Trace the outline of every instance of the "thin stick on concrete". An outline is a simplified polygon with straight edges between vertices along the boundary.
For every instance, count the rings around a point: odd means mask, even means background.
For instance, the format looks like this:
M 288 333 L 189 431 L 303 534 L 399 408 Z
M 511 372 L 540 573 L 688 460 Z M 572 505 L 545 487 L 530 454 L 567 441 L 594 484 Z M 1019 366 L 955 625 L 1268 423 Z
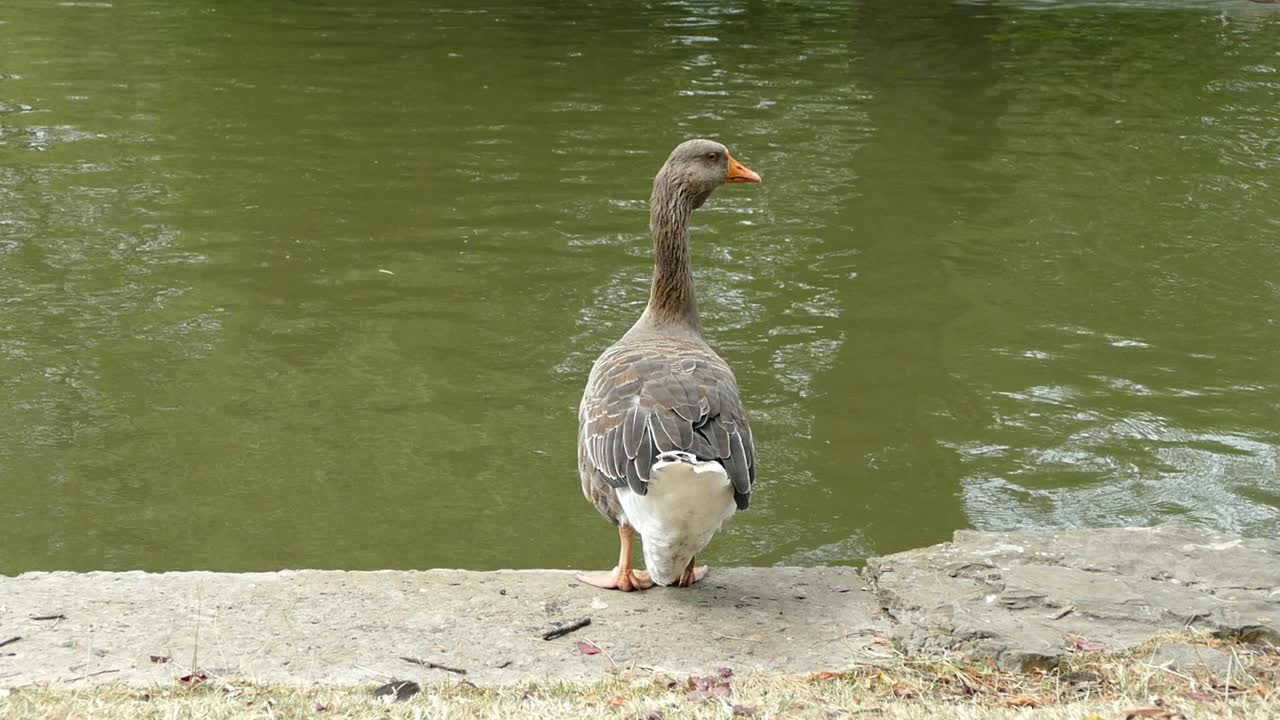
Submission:
M 584 618 L 558 628 L 556 628 L 543 634 L 542 639 L 549 641 L 565 635 L 588 626 L 592 623 L 590 618 Z
M 463 675 L 468 674 L 465 669 L 456 668 L 416 658 L 401 656 L 402 660 L 422 666 L 429 669 L 439 669 L 448 672 Z
M 15 636 L 5 640 L 0 641 L 0 647 L 3 647 L 18 641 L 23 638 L 20 636 Z
M 67 615 L 59 613 L 51 615 L 30 617 L 30 620 L 35 621 L 48 621 L 65 620 Z
M 67 681 L 68 683 L 100 675 L 120 672 L 118 669 L 110 669 L 79 676 L 71 679 Z

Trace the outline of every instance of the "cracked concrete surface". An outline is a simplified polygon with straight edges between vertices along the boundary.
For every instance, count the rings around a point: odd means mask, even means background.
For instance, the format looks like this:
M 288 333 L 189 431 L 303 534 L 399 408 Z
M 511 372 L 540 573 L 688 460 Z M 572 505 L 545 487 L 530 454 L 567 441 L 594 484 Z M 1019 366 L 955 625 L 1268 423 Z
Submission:
M 869 560 L 865 573 L 885 610 L 897 621 L 891 635 L 907 652 L 960 652 L 977 659 L 992 659 L 1009 669 L 1055 666 L 1065 653 L 1100 644 L 1110 650 L 1123 650 L 1142 644 L 1156 634 L 1186 630 L 1244 642 L 1280 642 L 1280 541 L 1232 537 L 1182 525 L 1165 525 L 1148 529 L 1085 529 L 1050 533 L 957 531 L 953 542 Z
M 1132 648 L 1158 634 L 1189 630 L 1249 642 L 1280 642 L 1280 541 L 1236 538 L 1177 524 L 1154 528 L 998 533 L 959 531 L 953 542 L 869 560 L 862 576 L 852 568 L 720 568 L 696 587 L 626 594 L 596 590 L 575 581 L 571 572 L 542 570 L 481 572 L 450 570 L 399 572 L 284 571 L 273 573 L 32 573 L 0 579 L 0 686 L 110 682 L 144 685 L 169 683 L 193 670 L 251 681 L 305 684 L 363 684 L 395 678 L 484 682 L 549 681 L 594 678 L 615 668 L 640 667 L 685 674 L 729 666 L 740 672 L 814 672 L 889 657 L 896 647 L 911 653 L 956 652 L 1011 668 L 1050 667 L 1070 652 Z M 543 632 L 588 617 L 592 624 L 555 640 L 542 640 Z M 405 661 L 405 657 L 467 672 L 466 676 Z M 583 654 L 579 640 L 599 646 L 599 654 Z
M 357 684 L 390 677 L 447 680 L 464 676 L 403 661 L 405 656 L 466 671 L 465 678 L 476 683 L 593 678 L 614 667 L 640 666 L 680 672 L 703 672 L 726 664 L 740 671 L 803 671 L 847 664 L 888 652 L 881 639 L 889 627 L 853 568 L 719 569 L 693 588 L 626 593 L 602 591 L 576 582 L 571 571 L 484 571 L 432 570 L 417 572 L 286 571 L 274 573 L 30 573 L 0 580 L 0 639 L 20 635 L 22 639 L 0 649 L 0 686 L 51 683 L 114 681 L 136 684 L 167 683 L 197 668 L 212 675 L 231 676 L 263 682 Z M 587 617 L 592 624 L 555 640 L 542 640 L 545 631 Z M 594 642 L 603 652 L 585 656 L 576 646 L 578 640 Z M 31 620 L 61 614 L 65 619 Z

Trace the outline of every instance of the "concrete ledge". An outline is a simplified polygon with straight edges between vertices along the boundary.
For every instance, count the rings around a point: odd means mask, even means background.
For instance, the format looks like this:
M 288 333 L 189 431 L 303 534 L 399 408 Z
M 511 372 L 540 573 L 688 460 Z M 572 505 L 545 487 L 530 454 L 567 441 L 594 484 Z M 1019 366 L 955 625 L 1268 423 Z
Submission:
M 956 532 L 953 542 L 869 560 L 865 573 L 882 605 L 895 620 L 893 638 L 907 653 L 960 652 L 976 658 L 993 659 L 1006 669 L 1055 667 L 1067 652 L 1130 649 L 1161 633 L 1188 632 L 1248 643 L 1267 642 L 1280 645 L 1280 541 L 1234 537 L 1181 525 L 1165 525 L 1153 528 L 1088 529 L 1057 532 Z
M 954 542 L 867 561 L 866 581 L 852 568 L 716 568 L 706 581 L 690 589 L 664 589 L 626 594 L 584 587 L 567 571 L 280 572 L 276 573 L 35 573 L 0 578 L 0 642 L 20 637 L 0 647 L 0 686 L 94 682 L 168 684 L 193 670 L 259 682 L 307 684 L 362 684 L 394 677 L 433 680 L 461 679 L 457 674 L 404 661 L 409 657 L 463 671 L 473 683 L 592 679 L 615 667 L 643 667 L 678 673 L 705 672 L 723 665 L 740 672 L 814 672 L 887 657 L 895 645 L 912 653 L 957 652 L 1012 668 L 1053 666 L 1067 653 L 1129 649 L 1160 633 L 1194 631 L 1247 642 L 1280 643 L 1280 541 L 1236 538 L 1177 525 L 1146 529 L 1079 530 L 1054 533 L 957 533 Z M 543 632 L 586 617 L 592 624 L 556 640 L 542 640 Z M 603 652 L 584 655 L 576 645 L 591 640 Z
M 623 593 L 602 591 L 582 585 L 567 571 L 468 571 L 374 572 L 292 571 L 256 574 L 184 573 L 30 573 L 0 581 L 0 640 L 17 635 L 23 639 L 0 649 L 0 686 L 51 683 L 113 681 L 134 684 L 171 683 L 197 665 L 205 672 L 263 682 L 357 684 L 389 676 L 449 680 L 462 676 L 403 662 L 402 655 L 467 671 L 466 679 L 476 682 L 597 678 L 612 666 L 643 665 L 683 673 L 730 665 L 739 670 L 802 672 L 869 658 L 873 642 L 890 628 L 853 568 L 718 569 L 695 588 Z M 549 642 L 541 637 L 548 629 L 586 617 L 592 625 Z M 584 656 L 575 645 L 578 640 L 593 640 L 604 652 Z M 172 658 L 168 663 L 152 662 L 151 656 Z M 30 620 L 59 614 L 64 620 Z

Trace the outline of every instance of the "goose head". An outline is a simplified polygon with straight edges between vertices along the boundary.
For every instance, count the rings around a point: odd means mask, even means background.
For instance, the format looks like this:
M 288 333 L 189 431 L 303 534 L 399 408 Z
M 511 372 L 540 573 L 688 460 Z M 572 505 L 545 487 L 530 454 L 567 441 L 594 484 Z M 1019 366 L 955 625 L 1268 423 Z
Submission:
M 665 185 L 665 194 L 668 198 L 685 200 L 692 208 L 699 208 L 714 190 L 724 184 L 755 183 L 761 182 L 761 177 L 734 159 L 722 143 L 706 139 L 693 139 L 680 144 L 672 152 L 655 179 L 655 186 Z

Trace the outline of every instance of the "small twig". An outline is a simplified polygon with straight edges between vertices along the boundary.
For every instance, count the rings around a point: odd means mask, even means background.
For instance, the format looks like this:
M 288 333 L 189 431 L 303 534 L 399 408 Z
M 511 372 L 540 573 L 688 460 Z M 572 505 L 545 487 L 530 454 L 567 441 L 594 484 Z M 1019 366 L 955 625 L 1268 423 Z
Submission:
M 0 641 L 0 647 L 3 647 L 18 641 L 23 638 L 20 636 L 15 636 L 5 640 Z
M 48 621 L 65 620 L 67 615 L 59 613 L 52 615 L 31 617 L 30 620 L 35 621 Z
M 369 673 L 376 676 L 380 676 L 386 678 L 390 678 L 395 677 L 354 663 L 353 662 L 352 666 L 358 669 Z
M 1074 605 L 1070 605 L 1047 617 L 1049 620 L 1058 620 L 1075 611 L 1077 607 Z
M 875 630 L 863 629 L 846 633 L 835 637 L 822 639 L 815 641 L 813 645 L 838 641 L 861 635 L 875 635 L 879 634 Z M 714 631 L 711 632 L 720 635 Z M 725 638 L 730 636 L 721 636 Z M 737 639 L 744 639 L 742 638 L 734 638 Z
M 422 666 L 429 669 L 437 669 L 452 673 L 463 675 L 467 674 L 467 670 L 452 667 L 416 658 L 401 656 L 401 660 Z
M 201 614 L 202 608 L 202 593 L 197 593 L 197 610 L 195 622 L 193 649 L 193 655 L 191 665 L 191 671 L 194 673 L 198 672 L 198 652 Z
M 543 634 L 541 639 L 548 641 L 561 637 L 570 633 L 588 626 L 592 623 L 590 618 L 584 618 L 554 629 Z
M 588 638 L 587 642 L 599 649 L 600 651 L 610 663 L 615 670 L 619 667 L 607 650 L 606 650 L 599 644 Z
M 67 681 L 68 683 L 100 675 L 119 672 L 119 669 L 110 669 L 79 676 L 71 679 Z

